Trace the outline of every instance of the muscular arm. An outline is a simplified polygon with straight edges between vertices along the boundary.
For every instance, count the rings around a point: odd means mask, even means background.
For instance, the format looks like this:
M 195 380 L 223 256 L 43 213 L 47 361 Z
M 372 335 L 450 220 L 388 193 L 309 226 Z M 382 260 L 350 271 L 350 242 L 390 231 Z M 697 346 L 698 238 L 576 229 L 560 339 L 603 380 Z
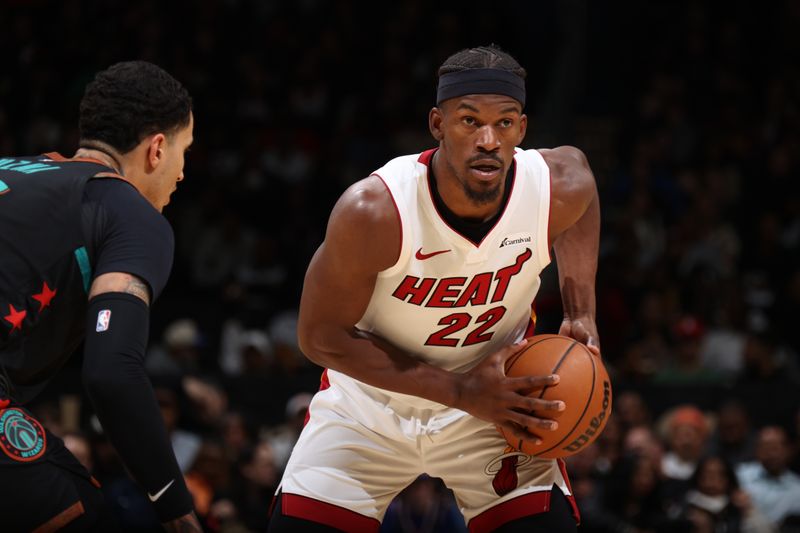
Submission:
M 125 273 L 113 272 L 98 276 L 91 285 L 84 358 L 83 377 L 87 391 L 103 428 L 131 474 L 149 494 L 159 516 L 169 531 L 202 531 L 192 509 L 192 500 L 174 456 L 171 444 L 152 388 L 143 366 L 148 334 L 150 290 L 148 285 L 138 277 Z M 97 318 L 101 313 L 106 316 L 105 322 Z
M 595 282 L 599 244 L 600 220 L 600 205 L 594 177 L 584 154 L 578 148 L 564 147 L 541 151 L 551 170 L 551 210 L 549 232 L 550 243 L 556 255 L 560 282 L 564 319 L 559 333 L 573 337 L 589 346 L 595 353 L 599 354 L 599 342 L 596 324 Z
M 418 361 L 392 348 L 388 344 L 357 330 L 354 326 L 366 311 L 379 272 L 396 263 L 400 246 L 400 224 L 387 189 L 380 179 L 373 176 L 356 184 L 346 191 L 334 208 L 330 218 L 325 240 L 314 256 L 307 271 L 300 305 L 298 331 L 301 348 L 308 357 L 319 365 L 339 371 L 377 387 L 426 398 L 447 405 L 453 405 L 457 399 L 457 380 L 454 374 Z
M 355 328 L 368 306 L 379 272 L 396 263 L 401 243 L 400 224 L 389 192 L 379 178 L 371 177 L 354 185 L 344 193 L 331 214 L 325 240 L 313 258 L 307 272 L 300 306 L 298 332 L 301 349 L 315 363 L 341 372 L 374 386 L 423 398 L 467 411 L 477 417 L 496 423 L 523 438 L 533 438 L 524 428 L 549 428 L 549 422 L 521 413 L 535 410 L 559 409 L 561 405 L 527 397 L 517 392 L 554 383 L 557 378 L 547 377 L 505 378 L 503 364 L 508 357 L 523 348 L 524 344 L 507 347 L 488 357 L 476 368 L 465 374 L 453 373 L 420 361 L 398 350 L 383 339 L 379 339 Z

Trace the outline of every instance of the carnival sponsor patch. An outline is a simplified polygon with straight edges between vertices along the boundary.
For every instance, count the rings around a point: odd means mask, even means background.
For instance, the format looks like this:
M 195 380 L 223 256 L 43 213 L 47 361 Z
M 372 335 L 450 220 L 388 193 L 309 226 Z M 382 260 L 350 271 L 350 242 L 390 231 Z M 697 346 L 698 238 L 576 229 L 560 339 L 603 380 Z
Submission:
M 0 447 L 5 454 L 15 460 L 23 462 L 33 461 L 38 458 L 44 453 L 46 448 L 45 431 L 39 422 L 19 408 L 0 409 Z

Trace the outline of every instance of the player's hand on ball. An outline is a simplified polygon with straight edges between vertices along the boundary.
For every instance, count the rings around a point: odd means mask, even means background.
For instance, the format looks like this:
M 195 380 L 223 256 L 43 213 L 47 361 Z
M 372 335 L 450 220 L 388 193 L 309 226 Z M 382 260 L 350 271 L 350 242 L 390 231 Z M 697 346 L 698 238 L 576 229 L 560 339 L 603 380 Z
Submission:
M 505 347 L 486 358 L 462 377 L 455 407 L 467 412 L 476 417 L 494 424 L 521 439 L 536 441 L 540 440 L 532 431 L 553 430 L 557 428 L 557 422 L 549 418 L 533 416 L 531 412 L 545 413 L 563 411 L 565 406 L 563 401 L 550 401 L 528 396 L 532 392 L 557 383 L 559 378 L 555 375 L 531 376 L 508 378 L 505 372 L 506 362 L 527 347 L 527 341 L 523 340 L 519 343 Z
M 596 324 L 593 318 L 586 316 L 578 317 L 565 317 L 559 329 L 559 335 L 570 337 L 584 344 L 595 356 L 600 356 L 600 351 L 597 328 Z

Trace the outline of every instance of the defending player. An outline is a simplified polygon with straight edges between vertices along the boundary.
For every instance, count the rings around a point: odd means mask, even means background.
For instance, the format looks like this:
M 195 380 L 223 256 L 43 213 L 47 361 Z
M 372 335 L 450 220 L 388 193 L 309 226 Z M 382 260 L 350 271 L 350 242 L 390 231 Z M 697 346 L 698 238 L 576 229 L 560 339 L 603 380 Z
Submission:
M 165 286 L 171 268 L 174 244 L 171 226 L 160 213 L 183 176 L 184 154 L 192 142 L 193 120 L 190 97 L 185 88 L 162 69 L 144 61 L 119 63 L 98 74 L 87 87 L 80 106 L 80 148 L 70 160 L 54 153 L 33 157 L 0 158 L 0 396 L 0 527 L 3 531 L 116 530 L 96 481 L 55 436 L 45 430 L 24 406 L 44 387 L 82 341 L 85 345 L 82 377 L 101 424 L 132 475 L 147 492 L 160 519 L 170 531 L 200 531 L 193 504 L 173 454 L 156 401 L 142 364 L 148 336 L 149 306 Z
M 564 408 L 563 404 L 528 397 L 526 393 L 557 382 L 555 375 L 506 379 L 503 362 L 525 346 L 524 338 L 533 333 L 531 307 L 552 247 L 557 255 L 565 317 L 559 332 L 582 341 L 598 356 L 594 287 L 599 239 L 599 202 L 593 175 L 583 154 L 572 146 L 540 151 L 517 149 L 526 132 L 524 70 L 512 57 L 495 47 L 480 47 L 455 53 L 439 69 L 437 104 L 429 113 L 429 128 L 439 148 L 395 159 L 344 192 L 331 214 L 325 240 L 309 265 L 301 303 L 299 329 L 301 346 L 309 358 L 328 369 L 309 409 L 309 419 L 284 473 L 269 531 L 376 531 L 390 501 L 422 472 L 441 478 L 452 489 L 471 531 L 575 531 L 578 516 L 562 461 L 536 459 L 508 448 L 496 425 L 522 438 L 535 438 L 528 430 L 546 431 L 557 424 L 545 415 Z

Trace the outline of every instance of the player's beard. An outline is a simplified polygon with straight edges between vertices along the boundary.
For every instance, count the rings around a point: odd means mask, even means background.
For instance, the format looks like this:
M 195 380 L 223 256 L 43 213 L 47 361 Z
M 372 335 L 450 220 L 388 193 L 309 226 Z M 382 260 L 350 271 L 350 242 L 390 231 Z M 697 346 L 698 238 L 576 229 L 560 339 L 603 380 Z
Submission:
M 472 187 L 468 180 L 463 178 L 459 180 L 466 197 L 476 205 L 485 205 L 491 203 L 499 198 L 504 180 L 500 180 L 494 184 L 487 184 L 483 187 Z

